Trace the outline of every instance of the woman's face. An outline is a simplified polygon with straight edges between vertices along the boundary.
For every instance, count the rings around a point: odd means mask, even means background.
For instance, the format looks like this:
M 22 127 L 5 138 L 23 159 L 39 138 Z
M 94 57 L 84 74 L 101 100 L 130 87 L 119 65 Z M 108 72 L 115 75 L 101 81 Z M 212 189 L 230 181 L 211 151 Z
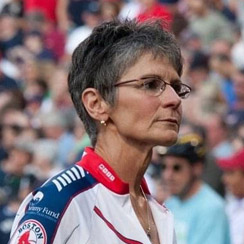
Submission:
M 138 81 L 133 82 L 117 86 L 117 97 L 115 105 L 112 109 L 110 115 L 111 124 L 120 136 L 127 140 L 152 146 L 157 145 L 162 145 L 167 146 L 173 144 L 177 139 L 182 112 L 181 99 L 171 86 L 167 85 L 161 95 L 157 96 L 151 96 L 146 93 L 144 89 L 138 87 Z M 127 70 L 118 82 L 136 79 L 146 76 L 159 76 L 164 80 L 169 83 L 181 80 L 180 78 L 175 70 L 167 59 L 158 58 L 154 59 L 151 54 L 145 54 L 139 59 L 137 63 Z

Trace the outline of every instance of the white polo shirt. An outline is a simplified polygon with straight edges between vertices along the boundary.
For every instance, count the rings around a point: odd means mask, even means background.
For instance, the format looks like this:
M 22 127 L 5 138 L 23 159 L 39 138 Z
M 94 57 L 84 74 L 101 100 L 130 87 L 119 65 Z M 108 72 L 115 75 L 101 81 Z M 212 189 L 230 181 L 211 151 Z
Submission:
M 58 174 L 28 196 L 22 204 L 18 212 L 13 225 L 9 244 L 29 243 L 34 244 L 117 244 L 151 244 L 149 239 L 142 227 L 133 209 L 130 199 L 129 190 L 129 186 L 120 179 L 109 165 L 90 148 L 86 148 L 85 152 L 81 160 L 76 164 Z M 172 214 L 163 206 L 157 203 L 151 196 L 144 179 L 142 182 L 142 188 L 147 195 L 158 232 L 161 244 L 176 244 L 174 233 Z

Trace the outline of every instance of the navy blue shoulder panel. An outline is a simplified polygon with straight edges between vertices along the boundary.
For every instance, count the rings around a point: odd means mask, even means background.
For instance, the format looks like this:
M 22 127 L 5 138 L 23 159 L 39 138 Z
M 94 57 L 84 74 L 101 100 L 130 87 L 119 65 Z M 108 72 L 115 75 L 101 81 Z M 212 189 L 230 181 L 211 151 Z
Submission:
M 30 219 L 34 220 L 41 224 L 46 232 L 46 238 L 48 244 L 52 243 L 54 237 L 60 222 L 65 211 L 73 198 L 78 194 L 85 191 L 90 189 L 98 183 L 89 173 L 84 170 L 80 166 L 74 165 L 69 168 L 63 171 L 49 180 L 44 185 L 37 189 L 33 193 L 33 198 L 27 206 L 26 209 L 26 213 L 22 219 L 20 225 Z

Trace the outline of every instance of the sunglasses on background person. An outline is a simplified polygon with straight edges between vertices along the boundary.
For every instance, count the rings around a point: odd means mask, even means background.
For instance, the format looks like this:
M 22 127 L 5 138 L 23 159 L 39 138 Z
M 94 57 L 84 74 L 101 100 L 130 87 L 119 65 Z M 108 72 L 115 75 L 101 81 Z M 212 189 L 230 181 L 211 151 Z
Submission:
M 175 172 L 180 172 L 182 170 L 183 166 L 179 164 L 175 164 L 172 166 L 167 166 L 167 165 L 163 163 L 162 165 L 161 163 L 161 167 L 162 171 L 166 171 L 165 170 L 170 168 L 171 169 Z
M 21 126 L 17 124 L 1 124 L 0 126 L 0 130 L 8 129 L 8 128 L 13 130 L 17 132 L 21 132 L 26 129 L 28 128 Z

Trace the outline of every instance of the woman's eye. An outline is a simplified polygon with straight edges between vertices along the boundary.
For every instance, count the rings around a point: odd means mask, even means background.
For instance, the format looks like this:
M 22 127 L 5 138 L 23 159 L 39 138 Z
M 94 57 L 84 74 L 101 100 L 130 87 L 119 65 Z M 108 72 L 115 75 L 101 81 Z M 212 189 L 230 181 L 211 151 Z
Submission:
M 144 88 L 148 90 L 157 90 L 159 89 L 161 85 L 161 81 L 153 78 L 151 78 L 144 81 Z

